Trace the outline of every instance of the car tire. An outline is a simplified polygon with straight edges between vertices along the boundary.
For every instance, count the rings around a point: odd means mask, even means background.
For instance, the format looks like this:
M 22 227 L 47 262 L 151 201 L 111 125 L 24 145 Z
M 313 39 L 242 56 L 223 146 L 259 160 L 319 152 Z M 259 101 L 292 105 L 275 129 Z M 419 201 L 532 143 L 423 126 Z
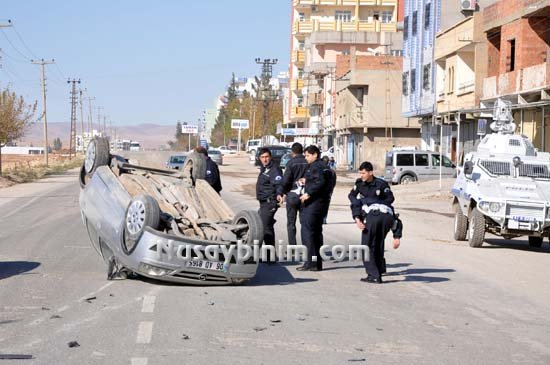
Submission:
M 408 184 L 412 183 L 416 181 L 416 178 L 414 176 L 407 174 L 405 175 L 403 175 L 400 179 L 400 184 Z
M 465 241 L 468 233 L 468 219 L 462 212 L 459 205 L 457 204 L 454 205 L 455 209 L 454 232 L 454 239 L 458 241 Z
M 468 232 L 468 238 L 469 246 L 477 248 L 482 246 L 484 240 L 485 232 L 485 217 L 478 209 L 474 207 L 470 215 Z
M 87 184 L 89 181 L 89 177 L 86 173 L 85 167 L 84 164 L 83 164 L 80 169 L 79 176 L 79 182 L 81 189 L 84 189 Z
M 200 179 L 204 179 L 206 175 L 206 159 L 202 156 L 204 155 L 194 152 L 189 153 L 183 165 L 180 170 L 185 174 L 189 174 L 195 180 Z
M 86 174 L 90 176 L 95 172 L 98 167 L 103 166 L 109 165 L 110 161 L 109 148 L 109 144 L 107 140 L 103 138 L 96 137 L 90 141 L 87 148 L 84 162 L 84 166 Z
M 127 254 L 131 254 L 135 248 L 146 227 L 150 227 L 154 229 L 158 228 L 160 221 L 160 210 L 158 202 L 151 195 L 138 195 L 132 199 L 126 211 L 124 226 L 124 239 L 122 247 L 124 252 Z
M 528 238 L 529 246 L 533 248 L 540 248 L 542 245 L 543 241 L 543 237 L 533 236 L 529 236 Z
M 260 217 L 257 211 L 251 210 L 244 210 L 237 213 L 234 217 L 232 223 L 235 224 L 247 224 L 249 229 L 245 232 L 238 232 L 238 238 L 242 240 L 244 244 L 252 246 L 256 240 L 261 244 L 263 241 L 263 225 Z

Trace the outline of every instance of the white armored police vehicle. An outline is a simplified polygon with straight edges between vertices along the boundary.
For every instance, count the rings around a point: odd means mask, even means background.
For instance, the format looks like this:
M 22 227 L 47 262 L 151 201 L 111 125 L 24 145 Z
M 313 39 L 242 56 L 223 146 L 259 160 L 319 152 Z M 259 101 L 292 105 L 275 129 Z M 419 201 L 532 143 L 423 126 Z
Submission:
M 538 152 L 526 136 L 514 134 L 516 126 L 511 115 L 511 109 L 508 103 L 498 99 L 494 111 L 494 120 L 490 126 L 495 133 L 486 135 L 480 142 L 476 152 L 468 153 L 465 157 L 465 163 L 452 189 L 455 213 L 454 236 L 456 240 L 468 240 L 471 247 L 480 247 L 483 243 L 486 231 L 508 239 L 521 236 L 528 236 L 530 247 L 541 247 L 544 237 L 550 236 L 550 153 Z

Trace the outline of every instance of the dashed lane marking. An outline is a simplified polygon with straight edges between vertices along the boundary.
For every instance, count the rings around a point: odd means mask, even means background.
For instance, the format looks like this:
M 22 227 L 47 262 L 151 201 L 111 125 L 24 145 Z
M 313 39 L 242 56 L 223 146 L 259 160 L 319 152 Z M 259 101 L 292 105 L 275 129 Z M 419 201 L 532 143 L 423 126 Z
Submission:
M 148 363 L 148 358 L 132 358 L 131 361 L 131 365 L 147 365 Z
M 154 311 L 156 296 L 145 296 L 143 300 L 142 313 L 153 313 Z
M 152 335 L 153 323 L 152 321 L 148 321 L 146 322 L 141 322 L 139 325 L 136 341 L 136 343 L 143 344 L 145 344 L 150 343 Z

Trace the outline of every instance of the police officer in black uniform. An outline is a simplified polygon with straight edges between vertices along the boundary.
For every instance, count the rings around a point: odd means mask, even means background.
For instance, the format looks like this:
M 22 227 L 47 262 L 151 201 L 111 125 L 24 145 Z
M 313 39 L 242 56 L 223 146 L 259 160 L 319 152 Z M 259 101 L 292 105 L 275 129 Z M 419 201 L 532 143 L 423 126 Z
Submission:
M 307 261 L 301 266 L 296 269 L 299 271 L 322 271 L 322 260 L 319 254 L 319 250 L 323 243 L 322 225 L 328 199 L 328 185 L 325 180 L 324 172 L 326 165 L 320 158 L 320 152 L 317 146 L 310 145 L 305 150 L 305 158 L 309 165 L 304 177 L 301 181 L 305 183 L 304 189 L 304 193 L 300 198 L 303 205 L 300 215 L 302 243 L 307 249 Z M 316 256 L 317 260 L 313 262 L 312 256 Z
M 361 243 L 369 247 L 369 257 L 364 257 L 364 265 L 368 276 L 360 281 L 372 283 L 382 283 L 381 274 L 385 272 L 384 247 L 384 240 L 389 231 L 394 227 L 394 248 L 399 247 L 399 239 L 401 235 L 402 226 L 399 221 L 394 224 L 395 219 L 392 204 L 394 201 L 394 196 L 387 182 L 382 179 L 375 177 L 373 173 L 373 165 L 369 162 L 363 162 L 359 167 L 360 178 L 356 180 L 354 187 L 348 195 L 351 205 L 352 215 L 358 227 L 362 232 L 362 236 Z
M 283 195 L 282 174 L 279 167 L 273 163 L 271 151 L 264 147 L 259 149 L 259 158 L 262 165 L 260 171 L 257 181 L 256 188 L 256 197 L 260 204 L 259 214 L 261 218 L 264 230 L 264 244 L 275 246 L 275 236 L 274 225 L 276 221 L 274 218 L 276 211 L 278 210 L 279 204 L 283 202 Z
M 283 187 L 286 198 L 287 229 L 289 245 L 296 245 L 296 220 L 301 207 L 301 203 L 299 194 L 300 188 L 297 181 L 303 178 L 309 165 L 303 155 L 303 146 L 297 142 L 292 145 L 291 150 L 292 157 L 287 163 L 283 177 Z
M 210 184 L 215 191 L 219 194 L 222 189 L 221 181 L 220 176 L 219 169 L 216 163 L 209 157 L 206 149 L 202 146 L 195 147 L 195 152 L 202 154 L 204 156 L 206 164 L 205 180 Z

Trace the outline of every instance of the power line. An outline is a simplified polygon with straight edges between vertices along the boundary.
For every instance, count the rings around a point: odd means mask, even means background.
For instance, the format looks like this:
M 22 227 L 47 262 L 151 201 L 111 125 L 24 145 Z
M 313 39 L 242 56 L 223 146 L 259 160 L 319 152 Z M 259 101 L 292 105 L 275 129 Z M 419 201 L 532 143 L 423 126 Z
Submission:
M 44 122 L 43 120 L 44 130 L 44 141 L 45 163 L 48 167 L 48 144 L 47 123 L 47 119 L 46 96 L 46 84 L 45 69 L 45 65 L 55 63 L 54 59 L 47 61 L 42 59 L 40 60 L 31 60 L 32 64 L 40 65 L 42 73 L 41 74 L 43 101 L 43 114 Z
M 29 52 L 34 58 L 37 58 L 30 48 L 27 45 L 24 41 L 23 39 L 17 30 L 14 24 L 12 24 L 12 28 L 16 34 L 20 41 L 23 45 Z
M 5 38 L 14 50 L 20 55 L 24 58 L 28 60 L 29 58 L 29 57 L 21 52 L 11 41 L 4 30 L 3 30 L 1 26 L 0 25 L 0 30 Z

